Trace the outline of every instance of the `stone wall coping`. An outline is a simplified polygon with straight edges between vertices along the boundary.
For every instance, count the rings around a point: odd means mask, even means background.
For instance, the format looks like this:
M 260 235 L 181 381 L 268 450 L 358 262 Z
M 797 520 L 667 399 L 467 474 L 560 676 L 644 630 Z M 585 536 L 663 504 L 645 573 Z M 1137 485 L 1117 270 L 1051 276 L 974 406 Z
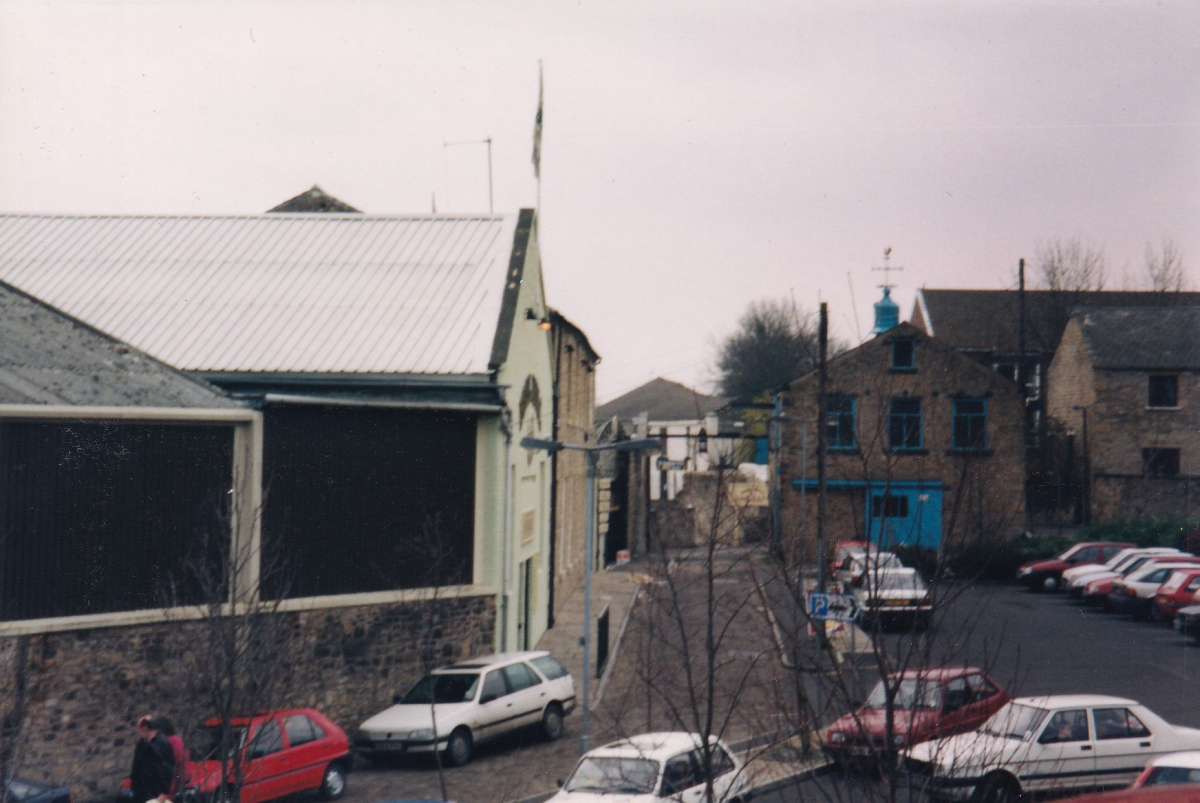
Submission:
M 56 632 L 110 628 L 200 620 L 207 616 L 207 608 L 200 606 L 183 606 L 175 608 L 156 609 L 6 622 L 0 622 L 0 637 L 31 635 Z M 493 597 L 499 594 L 499 589 L 491 586 L 456 585 L 447 587 L 409 589 L 341 595 L 331 595 L 284 600 L 278 603 L 269 603 L 271 610 L 281 613 L 414 602 L 432 602 L 437 600 L 476 597 Z

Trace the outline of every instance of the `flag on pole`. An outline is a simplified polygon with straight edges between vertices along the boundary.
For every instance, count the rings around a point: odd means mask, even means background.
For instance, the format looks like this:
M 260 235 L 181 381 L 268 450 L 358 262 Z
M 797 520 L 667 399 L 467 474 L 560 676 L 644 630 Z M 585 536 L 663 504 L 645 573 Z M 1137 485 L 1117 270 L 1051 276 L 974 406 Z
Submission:
M 533 140 L 532 161 L 534 168 L 535 177 L 540 178 L 541 141 L 542 137 L 543 115 L 543 88 L 542 65 L 539 59 L 539 98 L 536 116 Z

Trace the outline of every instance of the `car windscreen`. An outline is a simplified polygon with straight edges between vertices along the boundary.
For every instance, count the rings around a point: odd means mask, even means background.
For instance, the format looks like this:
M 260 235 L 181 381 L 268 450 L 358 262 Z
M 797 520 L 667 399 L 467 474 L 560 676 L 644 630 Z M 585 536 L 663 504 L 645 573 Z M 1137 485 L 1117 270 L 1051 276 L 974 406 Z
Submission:
M 479 678 L 479 673 L 441 673 L 424 676 L 401 700 L 401 704 L 459 703 L 474 700 Z
M 1049 714 L 1048 710 L 1026 705 L 1014 703 L 1009 703 L 1002 708 L 979 728 L 981 732 L 992 735 L 1006 738 L 1023 739 L 1030 733 L 1038 728 Z
M 205 726 L 200 729 L 199 749 L 192 748 L 192 755 L 196 760 L 205 761 L 221 760 L 241 749 L 246 733 L 246 727 L 239 725 L 229 727 L 227 733 L 223 735 L 223 729 L 218 726 Z
M 909 710 L 940 710 L 942 706 L 942 687 L 939 681 L 915 679 L 902 679 L 896 688 L 894 700 L 894 709 Z M 887 688 L 884 681 L 878 681 L 865 703 L 866 707 L 881 709 L 886 708 Z
M 924 586 L 919 577 L 914 573 L 900 573 L 882 572 L 872 578 L 872 583 L 880 591 L 924 590 Z
M 659 772 L 659 762 L 648 759 L 625 757 L 583 757 L 564 786 L 566 792 L 586 792 L 604 794 L 650 794 L 654 792 Z
M 1174 570 L 1174 572 L 1166 582 L 1162 586 L 1160 589 L 1161 592 L 1168 593 L 1173 592 L 1182 586 L 1187 579 L 1192 576 L 1187 570 Z
M 1158 766 L 1151 769 L 1142 782 L 1142 786 L 1161 786 L 1187 784 L 1200 784 L 1200 769 L 1181 767 Z

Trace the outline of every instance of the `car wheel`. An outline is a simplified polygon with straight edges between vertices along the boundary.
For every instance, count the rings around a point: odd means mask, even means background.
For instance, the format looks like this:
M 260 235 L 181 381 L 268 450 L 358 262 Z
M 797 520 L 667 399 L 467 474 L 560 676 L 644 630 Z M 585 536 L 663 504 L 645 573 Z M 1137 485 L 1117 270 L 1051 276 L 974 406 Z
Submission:
M 560 738 L 564 732 L 564 722 L 562 708 L 556 703 L 551 703 L 544 711 L 541 722 L 541 730 L 543 735 L 547 741 L 554 741 Z
M 1048 575 L 1042 580 L 1041 587 L 1044 592 L 1053 592 L 1057 591 L 1059 584 L 1059 578 L 1052 575 Z
M 470 732 L 464 728 L 458 728 L 450 735 L 445 752 L 447 759 L 453 766 L 460 767 L 470 762 L 472 755 L 473 747 L 472 738 Z
M 339 798 L 344 794 L 346 787 L 346 773 L 344 767 L 338 763 L 332 763 L 326 767 L 318 792 L 322 798 L 328 800 L 334 800 Z
M 1005 773 L 996 773 L 984 777 L 972 799 L 978 803 L 1015 803 L 1021 799 L 1022 795 L 1019 783 L 1012 776 Z

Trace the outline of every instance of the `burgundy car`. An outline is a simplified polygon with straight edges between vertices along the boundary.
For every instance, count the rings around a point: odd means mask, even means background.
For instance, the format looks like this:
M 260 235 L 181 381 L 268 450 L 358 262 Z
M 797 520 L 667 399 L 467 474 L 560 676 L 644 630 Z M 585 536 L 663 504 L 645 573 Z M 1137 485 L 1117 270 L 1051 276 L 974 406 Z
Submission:
M 239 800 L 243 803 L 258 803 L 308 791 L 317 791 L 323 798 L 331 800 L 342 796 L 352 761 L 348 738 L 341 728 L 315 709 L 287 709 L 232 719 L 227 751 L 223 750 L 220 720 L 205 721 L 200 730 L 203 741 L 191 749 L 195 760 L 188 763 L 188 789 L 179 798 L 201 801 L 216 799 L 221 786 L 239 773 L 243 779 Z M 226 767 L 223 779 L 222 757 Z
M 943 667 L 908 671 L 888 676 L 887 684 L 880 680 L 859 710 L 838 719 L 828 728 L 824 751 L 834 760 L 844 765 L 893 757 L 898 751 L 922 742 L 975 729 L 1009 701 L 1010 696 L 982 670 L 971 667 Z M 889 687 L 894 689 L 892 738 L 888 744 L 886 724 L 886 701 Z
M 1133 548 L 1135 544 L 1112 542 L 1086 542 L 1076 544 L 1055 558 L 1051 559 L 1029 562 L 1020 567 L 1017 574 L 1017 580 L 1035 591 L 1057 591 L 1060 585 L 1062 572 L 1070 567 L 1106 562 L 1122 549 Z

